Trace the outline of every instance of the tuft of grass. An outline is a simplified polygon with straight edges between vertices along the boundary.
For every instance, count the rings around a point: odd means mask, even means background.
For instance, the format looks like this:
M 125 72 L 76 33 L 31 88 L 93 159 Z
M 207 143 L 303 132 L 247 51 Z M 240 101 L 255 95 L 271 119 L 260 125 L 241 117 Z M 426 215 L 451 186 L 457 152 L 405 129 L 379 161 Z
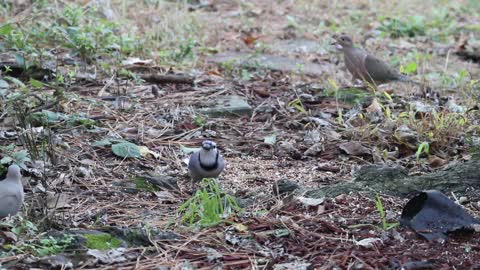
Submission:
M 397 117 L 396 120 L 398 126 L 405 125 L 416 132 L 419 136 L 419 141 L 424 141 L 417 148 L 417 160 L 420 154 L 439 150 L 443 151 L 451 149 L 451 145 L 458 145 L 462 139 L 459 135 L 464 132 L 465 128 L 469 123 L 468 119 L 464 113 L 457 113 L 445 111 L 439 112 L 434 111 L 420 115 L 413 111 L 400 113 Z
M 383 32 L 383 34 L 387 35 L 393 38 L 421 36 L 426 34 L 427 28 L 424 16 L 420 16 L 411 16 L 404 18 L 385 18 L 387 17 L 380 18 L 381 24 L 379 30 Z
M 10 21 L 7 16 L 4 24 L 0 25 L 0 39 L 3 43 L 0 52 L 8 50 L 13 52 L 17 62 L 33 73 L 32 67 L 41 68 L 57 60 L 50 52 L 52 48 L 63 48 L 70 51 L 70 55 L 79 57 L 86 62 L 93 64 L 104 62 L 119 64 L 122 59 L 133 54 L 140 54 L 145 51 L 143 39 L 135 27 L 124 28 L 123 24 L 131 24 L 120 20 L 114 21 L 102 19 L 95 8 L 87 7 L 72 3 L 61 6 L 44 5 L 38 0 L 30 12 L 29 16 L 24 18 L 21 24 Z M 66 75 L 54 74 L 55 77 L 64 77 Z M 105 71 L 110 70 L 105 67 Z
M 215 226 L 223 221 L 232 214 L 240 213 L 243 209 L 236 202 L 235 198 L 221 191 L 219 186 L 214 179 L 206 178 L 201 181 L 201 187 L 193 196 L 180 206 L 177 212 L 181 219 L 182 223 L 188 225 L 188 226 L 197 225 L 201 227 L 208 227 Z
M 137 23 L 142 28 L 145 38 L 143 46 L 146 48 L 145 53 L 147 53 L 146 57 L 151 57 L 163 64 L 188 65 L 195 65 L 197 60 L 197 55 L 203 52 L 208 51 L 205 45 L 209 36 L 207 32 L 210 27 L 198 17 L 197 13 L 189 11 L 189 7 L 186 1 L 156 1 L 131 2 L 130 0 L 125 11 L 130 14 L 125 14 Z M 140 15 L 132 12 L 139 9 L 148 11 Z M 151 21 L 153 16 L 156 21 Z
M 377 192 L 376 194 L 375 192 L 375 205 L 379 213 L 380 219 L 379 224 L 381 225 L 369 224 L 358 224 L 350 226 L 348 227 L 353 228 L 357 228 L 367 226 L 373 227 L 377 229 L 387 231 L 399 226 L 400 222 L 388 222 L 387 220 L 385 211 L 380 197 Z
M 120 68 L 121 61 L 127 57 L 134 55 L 140 57 L 152 59 L 161 64 L 180 65 L 196 65 L 197 55 L 213 50 L 204 45 L 211 36 L 206 33 L 208 26 L 201 20 L 195 12 L 189 11 L 189 4 L 185 1 L 144 1 L 138 2 L 124 1 L 112 11 L 123 13 L 117 18 L 107 20 L 102 18 L 101 12 L 94 6 L 84 6 L 74 3 L 70 3 L 63 5 L 51 5 L 46 1 L 37 1 L 33 5 L 29 15 L 19 24 L 5 16 L 4 23 L 0 25 L 0 52 L 7 51 L 15 56 L 16 62 L 31 73 L 47 64 L 58 60 L 51 52 L 51 48 L 61 48 L 69 50 L 70 55 L 79 57 L 87 63 L 96 65 L 103 71 L 110 75 Z M 57 74 L 56 69 L 53 75 L 60 81 L 67 81 L 69 74 Z M 9 11 L 12 7 L 6 6 L 0 9 L 0 13 Z
M 377 192 L 377 194 L 375 194 L 375 204 L 380 216 L 381 222 L 381 228 L 386 231 L 396 227 L 399 225 L 399 222 L 397 222 L 391 223 L 387 221 L 386 216 L 384 209 L 383 204 L 380 197 Z
M 292 107 L 299 111 L 300 113 L 304 114 L 308 114 L 308 113 L 302 102 L 300 98 L 295 98 L 288 103 L 288 107 Z

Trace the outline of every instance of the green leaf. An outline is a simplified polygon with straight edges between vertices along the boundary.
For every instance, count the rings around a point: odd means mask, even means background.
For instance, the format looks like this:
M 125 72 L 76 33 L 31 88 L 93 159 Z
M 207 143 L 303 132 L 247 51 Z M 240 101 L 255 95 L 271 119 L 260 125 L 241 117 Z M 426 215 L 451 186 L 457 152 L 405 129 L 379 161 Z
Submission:
M 123 143 L 119 143 L 112 145 L 112 150 L 115 155 L 124 158 L 137 158 L 141 156 L 140 150 L 138 146 L 135 144 L 128 142 L 121 142 Z
M 7 164 L 11 162 L 12 161 L 14 160 L 10 157 L 7 156 L 5 157 L 0 160 L 0 164 Z
M 20 161 L 24 161 L 29 160 L 28 155 L 29 155 L 28 151 L 24 150 L 23 150 L 16 152 L 12 153 L 12 155 L 11 155 L 15 160 Z
M 422 142 L 419 146 L 416 153 L 416 160 L 418 161 L 420 157 L 421 154 L 424 153 L 428 155 L 429 153 L 429 143 L 427 142 Z
M 32 78 L 30 78 L 29 83 L 35 88 L 41 88 L 45 85 L 43 83 L 39 81 Z
M 12 151 L 14 151 L 12 150 L 16 147 L 15 146 L 14 144 L 10 144 L 5 146 L 0 146 L 0 150 L 7 152 Z
M 68 119 L 68 116 L 65 115 L 61 113 L 54 112 L 47 110 L 43 110 L 40 112 L 32 113 L 30 116 L 32 121 L 37 124 L 44 125 L 46 124 L 58 122 L 62 120 Z
M 90 128 L 94 126 L 96 122 L 94 120 L 87 118 L 79 116 L 73 116 L 69 118 L 67 122 L 67 127 L 72 128 L 72 127 L 81 126 L 85 126 L 86 128 Z
M 44 115 L 47 119 L 49 121 L 53 121 L 51 122 L 58 121 L 64 118 L 63 114 L 55 112 L 54 112 L 47 110 L 42 110 L 42 112 L 40 114 Z
M 96 141 L 90 145 L 94 146 L 92 147 L 97 147 L 108 146 L 112 144 L 112 141 L 111 140 L 107 138 L 108 139 L 104 139 L 99 141 Z
M 401 72 L 407 74 L 411 74 L 417 71 L 417 64 L 415 62 L 411 62 L 406 65 L 401 67 Z
M 243 82 L 244 81 L 250 81 L 252 76 L 251 75 L 249 71 L 245 69 L 242 69 L 241 74 Z
M 122 139 L 108 138 L 107 138 L 102 140 L 94 142 L 94 143 L 91 145 L 95 147 L 108 146 L 114 143 L 130 143 L 127 141 Z
M 12 25 L 8 23 L 9 24 L 5 24 L 1 26 L 0 27 L 0 35 L 6 35 L 10 34 L 13 29 Z
M 30 161 L 30 158 L 28 158 L 29 154 L 27 150 L 23 150 L 16 152 L 12 153 L 12 158 L 14 158 L 17 162 L 21 162 Z

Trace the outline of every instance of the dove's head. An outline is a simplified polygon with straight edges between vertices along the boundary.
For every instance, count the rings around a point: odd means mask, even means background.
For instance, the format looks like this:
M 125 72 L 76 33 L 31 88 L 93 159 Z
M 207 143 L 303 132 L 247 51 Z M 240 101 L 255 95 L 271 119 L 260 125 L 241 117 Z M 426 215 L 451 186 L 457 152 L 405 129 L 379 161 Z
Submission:
M 18 165 L 14 164 L 13 164 L 9 166 L 7 174 L 7 178 L 12 178 L 19 179 L 21 177 L 20 168 Z
M 202 142 L 202 149 L 209 151 L 216 148 L 216 143 L 212 141 L 208 140 L 206 140 Z
M 342 48 L 346 48 L 353 47 L 353 42 L 351 38 L 347 35 L 343 34 L 336 37 L 335 36 L 336 42 L 336 44 L 340 45 Z

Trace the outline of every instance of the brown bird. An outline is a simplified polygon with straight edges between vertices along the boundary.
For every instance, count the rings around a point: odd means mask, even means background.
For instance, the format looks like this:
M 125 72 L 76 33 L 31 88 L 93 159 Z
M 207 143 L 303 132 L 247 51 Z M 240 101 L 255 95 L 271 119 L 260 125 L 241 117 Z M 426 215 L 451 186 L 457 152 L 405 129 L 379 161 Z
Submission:
M 363 49 L 355 47 L 351 38 L 346 35 L 342 35 L 335 37 L 336 43 L 341 46 L 340 50 L 343 52 L 345 64 L 348 70 L 352 75 L 354 81 L 358 79 L 376 85 L 396 81 L 417 83 L 406 76 L 401 74 L 381 60 L 363 50 Z

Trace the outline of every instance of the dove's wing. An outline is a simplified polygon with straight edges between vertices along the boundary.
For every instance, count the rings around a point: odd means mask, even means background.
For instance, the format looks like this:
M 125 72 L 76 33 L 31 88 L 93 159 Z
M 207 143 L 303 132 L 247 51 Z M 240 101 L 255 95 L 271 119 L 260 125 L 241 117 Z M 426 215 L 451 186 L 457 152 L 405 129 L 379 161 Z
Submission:
M 0 192 L 0 217 L 5 217 L 9 215 L 15 215 L 20 209 L 22 202 L 22 197 L 20 193 L 21 192 L 13 192 L 15 193 L 7 192 L 9 193 L 4 192 Z
M 371 55 L 367 55 L 364 62 L 364 67 L 368 74 L 366 74 L 370 77 L 365 79 L 369 80 L 373 80 L 377 83 L 382 83 L 397 80 L 400 78 L 400 74 L 395 70 L 383 61 Z

